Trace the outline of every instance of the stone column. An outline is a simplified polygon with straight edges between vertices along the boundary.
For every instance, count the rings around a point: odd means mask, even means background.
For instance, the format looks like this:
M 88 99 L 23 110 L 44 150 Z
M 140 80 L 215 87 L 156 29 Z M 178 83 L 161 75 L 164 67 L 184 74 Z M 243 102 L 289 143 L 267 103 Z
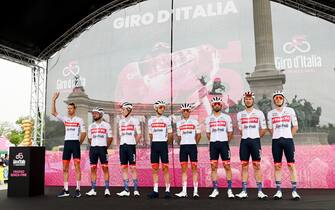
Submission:
M 273 39 L 272 28 L 271 9 L 269 0 L 253 0 L 253 6 L 254 28 L 255 44 L 256 62 L 255 71 L 249 75 L 246 79 L 250 85 L 250 89 L 255 92 L 256 96 L 256 103 L 264 94 L 268 98 L 272 98 L 272 94 L 274 90 L 283 89 L 283 84 L 285 84 L 285 76 L 281 71 L 276 70 L 274 60 Z

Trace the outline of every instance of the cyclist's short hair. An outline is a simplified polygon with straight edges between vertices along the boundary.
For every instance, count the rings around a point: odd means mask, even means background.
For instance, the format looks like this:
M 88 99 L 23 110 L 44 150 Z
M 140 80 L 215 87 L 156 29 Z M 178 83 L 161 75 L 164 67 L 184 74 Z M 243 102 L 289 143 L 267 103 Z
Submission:
M 73 106 L 74 109 L 76 109 L 76 107 L 75 103 L 72 102 L 67 105 L 69 106 Z

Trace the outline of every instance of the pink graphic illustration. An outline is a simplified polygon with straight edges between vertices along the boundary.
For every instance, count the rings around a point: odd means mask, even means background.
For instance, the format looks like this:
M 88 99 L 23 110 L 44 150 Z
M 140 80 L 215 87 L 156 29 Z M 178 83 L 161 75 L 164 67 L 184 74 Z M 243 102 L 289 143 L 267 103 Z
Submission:
M 138 103 L 151 103 L 157 99 L 169 101 L 171 96 L 172 91 L 174 101 L 186 101 L 204 105 L 207 111 L 207 100 L 206 95 L 210 94 L 208 90 L 215 80 L 219 80 L 228 87 L 224 94 L 234 101 L 237 101 L 243 91 L 244 85 L 238 70 L 230 69 L 222 67 L 223 64 L 233 63 L 237 63 L 241 62 L 241 44 L 238 40 L 227 43 L 227 48 L 223 49 L 218 49 L 209 44 L 177 51 L 172 53 L 173 68 L 172 71 L 173 84 L 171 86 L 171 58 L 169 46 L 164 43 L 158 43 L 153 49 L 152 54 L 146 56 L 143 60 L 126 65 L 121 71 L 118 78 L 115 93 L 115 97 L 116 101 L 122 101 L 126 95 L 129 100 Z M 207 76 L 208 81 L 205 87 L 199 79 L 204 76 Z M 128 85 L 137 86 L 136 95 Z
M 296 145 L 296 163 L 298 175 L 298 184 L 300 188 L 335 188 L 335 169 L 333 166 L 335 162 L 335 156 L 328 154 L 333 154 L 335 150 L 335 145 Z M 48 186 L 60 186 L 63 184 L 62 165 L 62 153 L 49 151 L 46 154 L 46 163 L 45 168 L 46 172 L 45 183 Z M 152 186 L 152 179 L 150 159 L 150 148 L 137 149 L 137 163 L 139 182 L 140 186 Z M 210 165 L 208 147 L 198 147 L 199 171 L 199 187 L 212 187 L 210 175 Z M 271 146 L 262 146 L 262 166 L 264 187 L 269 188 L 274 187 L 273 162 L 271 151 Z M 122 186 L 122 180 L 118 149 L 109 150 L 109 168 L 111 176 L 110 180 L 111 186 Z M 171 180 L 172 186 L 181 186 L 181 169 L 179 161 L 179 148 L 170 148 L 169 151 Z M 240 171 L 241 165 L 238 154 L 239 150 L 238 146 L 232 146 L 231 151 L 232 157 L 231 161 L 233 172 L 233 187 L 241 187 Z M 88 151 L 82 153 L 81 165 L 82 169 L 82 185 L 86 186 L 90 186 L 90 169 Z M 291 187 L 290 178 L 285 161 L 283 161 L 284 170 L 282 183 L 283 187 Z M 218 171 L 219 183 L 220 187 L 226 187 L 225 173 L 221 162 L 219 162 L 220 167 Z M 70 185 L 75 185 L 74 167 L 71 161 L 70 180 Z M 103 175 L 99 165 L 97 184 L 103 186 Z M 249 187 L 256 187 L 254 178 L 250 175 L 248 183 Z M 160 186 L 164 186 L 162 176 L 160 176 Z M 192 179 L 188 179 L 188 185 L 192 187 Z M 253 170 L 250 166 L 249 174 L 253 175 Z M 191 177 L 191 170 L 188 175 Z

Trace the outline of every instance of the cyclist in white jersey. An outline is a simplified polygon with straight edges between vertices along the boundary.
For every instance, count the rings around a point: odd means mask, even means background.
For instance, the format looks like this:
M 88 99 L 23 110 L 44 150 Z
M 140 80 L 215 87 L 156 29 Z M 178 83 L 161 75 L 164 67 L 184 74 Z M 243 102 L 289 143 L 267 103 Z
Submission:
M 166 107 L 166 103 L 163 101 L 158 101 L 154 103 L 154 108 L 156 112 L 156 116 L 151 117 L 148 122 L 149 133 L 149 137 L 151 141 L 151 158 L 152 169 L 154 188 L 152 192 L 148 194 L 149 198 L 159 198 L 158 187 L 158 178 L 159 164 L 159 160 L 161 160 L 164 177 L 165 184 L 166 188 L 165 193 L 165 198 L 171 198 L 170 187 L 169 161 L 168 156 L 168 144 L 172 143 L 173 138 L 171 120 L 167 117 L 163 116 Z
M 88 196 L 96 196 L 96 190 L 97 168 L 97 164 L 99 159 L 100 161 L 101 167 L 103 171 L 104 177 L 104 181 L 105 189 L 104 196 L 106 197 L 110 196 L 109 185 L 109 179 L 108 158 L 108 154 L 107 150 L 112 142 L 112 130 L 110 124 L 104 121 L 103 122 L 103 117 L 104 113 L 103 108 L 97 107 L 92 110 L 92 115 L 94 122 L 89 125 L 88 132 L 88 141 L 90 145 L 89 155 L 91 167 L 91 183 L 92 189 L 85 194 Z
M 246 109 L 242 111 L 238 112 L 237 116 L 238 126 L 241 133 L 240 152 L 240 158 L 242 165 L 242 174 L 241 172 L 242 180 L 242 189 L 241 193 L 235 195 L 239 198 L 247 198 L 248 196 L 247 192 L 248 170 L 250 156 L 252 157 L 252 161 L 256 183 L 258 189 L 258 193 L 257 197 L 260 199 L 264 199 L 269 197 L 262 192 L 262 176 L 260 164 L 261 158 L 261 145 L 260 138 L 263 137 L 266 131 L 266 121 L 263 112 L 254 108 L 254 103 L 255 97 L 253 92 L 248 91 L 243 94 L 243 99 Z
M 234 198 L 234 195 L 232 191 L 232 172 L 230 164 L 230 156 L 229 141 L 231 141 L 233 137 L 233 130 L 232 121 L 230 116 L 221 112 L 223 105 L 221 97 L 215 97 L 211 100 L 211 104 L 213 112 L 211 115 L 206 118 L 206 133 L 207 137 L 210 142 L 210 151 L 211 171 L 211 175 L 214 188 L 212 192 L 209 196 L 209 198 L 216 198 L 219 194 L 217 177 L 218 161 L 220 155 L 221 157 L 226 174 L 228 186 L 227 194 L 229 198 Z
M 122 118 L 119 122 L 120 146 L 119 153 L 120 157 L 120 161 L 122 169 L 122 173 L 124 186 L 124 190 L 116 194 L 121 197 L 126 196 L 130 196 L 129 186 L 128 171 L 128 166 L 129 166 L 132 176 L 134 188 L 134 196 L 139 198 L 140 194 L 138 188 L 138 183 L 136 165 L 136 144 L 140 142 L 141 136 L 141 129 L 139 120 L 137 118 L 130 116 L 133 109 L 133 104 L 125 102 L 120 106 L 121 110 Z
M 75 115 L 76 111 L 76 107 L 74 103 L 69 103 L 67 107 L 68 116 L 63 116 L 57 112 L 56 107 L 56 102 L 59 96 L 60 92 L 55 92 L 52 97 L 51 114 L 64 123 L 65 127 L 65 132 L 63 156 L 63 168 L 64 188 L 58 197 L 66 197 L 70 196 L 68 187 L 69 165 L 72 156 L 73 157 L 75 169 L 76 179 L 76 188 L 75 192 L 74 197 L 81 197 L 80 188 L 81 175 L 80 164 L 80 144 L 84 141 L 86 137 L 86 133 L 85 126 L 83 120 Z
M 181 120 L 177 122 L 177 138 L 179 142 L 180 146 L 179 156 L 182 170 L 182 191 L 174 195 L 182 198 L 187 197 L 187 177 L 188 159 L 190 159 L 192 171 L 193 179 L 193 187 L 194 185 L 193 198 L 199 198 L 198 189 L 198 180 L 197 163 L 198 161 L 197 156 L 198 152 L 197 149 L 197 145 L 201 138 L 201 134 L 199 122 L 195 119 L 190 118 L 191 108 L 192 110 L 192 105 L 187 103 L 181 105 L 182 116 Z
M 296 200 L 300 200 L 300 197 L 296 190 L 297 183 L 296 182 L 297 178 L 297 174 L 295 165 L 295 161 L 294 157 L 295 149 L 293 137 L 298 130 L 298 123 L 297 118 L 295 112 L 292 108 L 284 106 L 284 93 L 281 91 L 275 91 L 273 94 L 273 101 L 276 108 L 270 111 L 267 116 L 268 118 L 268 125 L 269 131 L 272 135 L 272 152 L 274 160 L 275 170 L 275 179 L 277 192 L 274 196 L 274 199 L 282 199 L 281 182 L 282 160 L 282 156 L 284 152 L 286 158 L 289 171 L 291 176 L 292 190 L 292 198 Z

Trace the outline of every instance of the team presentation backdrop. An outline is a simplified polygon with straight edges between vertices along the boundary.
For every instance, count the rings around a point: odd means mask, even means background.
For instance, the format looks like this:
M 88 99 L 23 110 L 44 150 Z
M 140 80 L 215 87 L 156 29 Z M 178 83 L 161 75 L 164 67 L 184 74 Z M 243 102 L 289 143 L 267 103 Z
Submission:
M 64 125 L 50 115 L 51 94 L 56 91 L 61 91 L 57 104 L 58 112 L 66 114 L 66 101 L 73 100 L 69 96 L 76 86 L 82 87 L 82 93 L 87 95 L 88 101 L 77 103 L 81 111 L 92 103 L 101 105 L 107 112 L 104 118 L 113 128 L 114 141 L 109 152 L 109 161 L 112 185 L 122 185 L 118 153 L 119 140 L 116 126 L 121 114 L 117 105 L 127 100 L 135 105 L 133 113 L 140 121 L 144 136 L 137 148 L 137 165 L 139 172 L 139 185 L 152 186 L 149 142 L 147 131 L 147 118 L 154 114 L 152 104 L 157 100 L 164 100 L 170 104 L 166 113 L 175 122 L 180 119 L 179 108 L 171 107 L 185 102 L 193 103 L 195 108 L 191 116 L 200 121 L 203 135 L 199 147 L 199 187 L 211 187 L 210 175 L 209 150 L 204 131 L 204 119 L 212 112 L 208 101 L 214 96 L 222 96 L 225 103 L 224 111 L 233 118 L 235 137 L 231 145 L 234 186 L 240 186 L 239 138 L 236 125 L 236 112 L 244 108 L 240 98 L 244 91 L 250 89 L 245 77 L 254 71 L 255 63 L 255 52 L 252 1 L 234 0 L 184 0 L 174 1 L 173 25 L 171 22 L 171 1 L 150 0 L 116 12 L 91 27 L 48 60 L 46 135 L 46 146 L 48 150 L 46 161 L 46 185 L 62 185 L 62 171 L 61 152 L 64 139 Z M 332 92 L 335 83 L 334 42 L 335 29 L 334 25 L 325 21 L 275 3 L 271 3 L 274 46 L 276 68 L 283 71 L 286 77 L 286 82 L 283 86 L 288 106 L 294 108 L 298 117 L 300 131 L 296 138 L 296 157 L 299 186 L 307 188 L 334 188 L 335 184 L 332 178 L 335 174 L 333 167 L 335 146 L 335 117 L 334 106 L 335 96 Z M 273 165 L 270 136 L 262 139 L 262 164 L 265 187 L 273 187 Z M 170 168 L 172 183 L 181 186 L 181 175 L 178 144 L 169 147 Z M 88 151 L 82 151 L 82 159 L 81 163 L 84 176 L 83 185 L 90 185 Z M 268 103 L 271 98 L 256 96 L 260 102 L 256 104 L 259 109 L 269 110 Z M 84 110 L 84 121 L 89 125 L 92 121 L 91 110 Z M 290 187 L 290 179 L 286 169 L 282 185 Z M 219 168 L 219 184 L 225 185 L 223 168 Z M 249 186 L 255 186 L 254 178 L 249 178 Z M 151 110 L 147 114 L 138 109 Z M 102 173 L 97 180 L 102 184 Z

